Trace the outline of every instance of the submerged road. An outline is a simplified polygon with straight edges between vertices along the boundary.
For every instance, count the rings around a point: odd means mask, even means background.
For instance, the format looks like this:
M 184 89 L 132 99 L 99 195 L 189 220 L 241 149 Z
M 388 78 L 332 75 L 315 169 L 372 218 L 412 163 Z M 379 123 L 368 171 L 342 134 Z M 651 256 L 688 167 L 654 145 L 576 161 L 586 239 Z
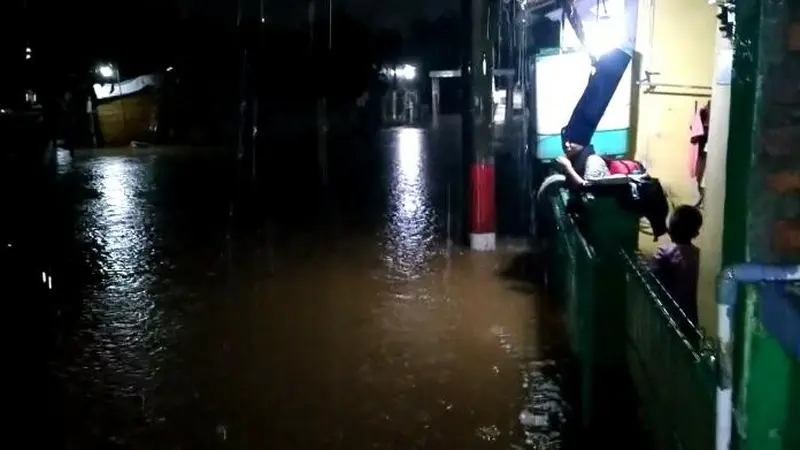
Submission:
M 559 345 L 552 318 L 544 312 L 535 288 L 525 281 L 519 248 L 503 244 L 496 254 L 466 253 L 448 244 L 448 220 L 453 188 L 448 181 L 449 154 L 455 151 L 418 129 L 395 129 L 330 145 L 329 184 L 322 187 L 309 161 L 316 154 L 302 142 L 274 140 L 284 151 L 259 168 L 263 194 L 231 204 L 233 180 L 222 154 L 202 151 L 151 151 L 144 155 L 58 155 L 57 246 L 61 263 L 53 281 L 66 292 L 56 308 L 57 331 L 48 363 L 58 377 L 49 405 L 65 448 L 74 449 L 438 449 L 558 448 L 562 407 L 550 349 Z

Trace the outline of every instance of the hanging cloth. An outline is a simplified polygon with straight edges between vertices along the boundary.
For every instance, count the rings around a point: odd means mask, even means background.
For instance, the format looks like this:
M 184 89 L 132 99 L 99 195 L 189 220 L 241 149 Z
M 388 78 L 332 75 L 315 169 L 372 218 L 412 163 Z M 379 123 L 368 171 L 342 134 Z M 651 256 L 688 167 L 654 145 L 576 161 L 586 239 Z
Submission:
M 689 150 L 688 166 L 689 176 L 694 179 L 702 180 L 702 165 L 698 164 L 701 160 L 701 152 L 705 151 L 705 145 L 707 141 L 707 128 L 704 124 L 702 110 L 696 108 L 690 121 L 689 129 L 690 133 L 689 138 Z

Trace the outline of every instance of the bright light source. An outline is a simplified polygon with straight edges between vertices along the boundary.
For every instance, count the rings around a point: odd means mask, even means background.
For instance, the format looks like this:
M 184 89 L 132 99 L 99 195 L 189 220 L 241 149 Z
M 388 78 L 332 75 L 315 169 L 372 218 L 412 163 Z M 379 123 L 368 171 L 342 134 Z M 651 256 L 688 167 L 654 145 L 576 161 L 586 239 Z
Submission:
M 171 66 L 170 66 L 166 68 L 166 71 L 169 72 L 173 71 L 175 69 Z
M 412 65 L 406 64 L 397 68 L 385 67 L 380 69 L 380 73 L 385 76 L 389 78 L 397 78 L 404 81 L 410 81 L 414 80 L 417 76 L 417 68 Z
M 619 25 L 619 20 L 605 19 L 606 20 L 588 21 L 583 23 L 587 50 L 596 57 L 599 57 L 618 47 L 624 40 L 626 36 L 625 27 Z
M 33 51 L 32 50 L 31 47 L 26 47 L 26 53 L 29 54 Z
M 397 70 L 397 76 L 402 79 L 410 81 L 415 79 L 417 75 L 417 70 L 414 66 L 406 64 L 401 68 Z
M 585 37 L 585 43 L 581 43 L 571 25 L 567 23 L 564 29 L 562 48 L 578 49 L 585 45 L 585 49 L 596 59 L 613 50 L 630 39 L 626 23 L 625 1 L 621 0 L 607 0 L 604 7 L 593 7 L 586 16 L 580 17 Z
M 98 67 L 98 72 L 102 77 L 106 78 L 110 78 L 114 77 L 115 73 L 115 72 L 114 68 L 110 65 L 102 65 Z

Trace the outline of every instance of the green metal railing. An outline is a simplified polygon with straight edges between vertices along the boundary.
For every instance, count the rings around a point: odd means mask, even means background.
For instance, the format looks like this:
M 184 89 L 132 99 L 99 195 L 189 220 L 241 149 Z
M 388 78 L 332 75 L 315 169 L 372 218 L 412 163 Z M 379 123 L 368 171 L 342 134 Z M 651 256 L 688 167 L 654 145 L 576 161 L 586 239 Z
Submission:
M 550 211 L 555 234 L 551 252 L 551 262 L 548 283 L 555 292 L 563 293 L 560 297 L 565 301 L 563 305 L 566 315 L 567 332 L 571 349 L 581 363 L 581 411 L 591 411 L 593 404 L 592 385 L 593 381 L 592 370 L 594 363 L 593 328 L 590 320 L 593 314 L 594 290 L 586 287 L 593 286 L 595 257 L 594 251 L 579 231 L 577 225 L 566 211 L 566 197 L 560 195 L 553 198 Z M 582 414 L 584 425 L 588 425 L 591 417 L 587 414 Z
M 625 322 L 628 340 L 626 345 L 628 366 L 635 384 L 645 417 L 646 426 L 653 438 L 658 449 L 710 450 L 714 448 L 715 436 L 715 412 L 716 374 L 710 352 L 704 351 L 701 335 L 676 306 L 672 298 L 639 260 L 638 256 L 621 250 L 620 255 L 627 278 L 627 292 Z
M 547 284 L 556 298 L 562 300 L 570 346 L 580 365 L 581 420 L 584 427 L 597 429 L 617 399 L 604 395 L 617 378 L 632 381 L 646 430 L 658 450 L 711 450 L 734 440 L 742 448 L 786 450 L 800 449 L 800 432 L 796 426 L 800 411 L 800 338 L 794 325 L 800 313 L 800 305 L 786 282 L 798 280 L 800 267 L 747 264 L 733 265 L 722 272 L 718 288 L 720 344 L 708 344 L 699 330 L 687 317 L 649 269 L 645 259 L 637 252 L 638 217 L 621 210 L 612 197 L 582 192 L 571 198 L 562 190 L 544 199 L 538 217 L 548 245 Z M 735 308 L 739 283 L 749 286 L 741 308 Z M 571 199 L 580 212 L 578 220 L 567 210 Z M 734 333 L 730 323 L 738 324 Z
M 592 413 L 603 409 L 603 405 L 593 404 L 597 398 L 594 381 L 599 367 L 616 364 L 626 366 L 632 377 L 644 414 L 645 426 L 652 435 L 657 448 L 667 450 L 710 450 L 714 448 L 716 379 L 712 360 L 701 350 L 702 340 L 698 331 L 688 320 L 634 252 L 625 224 L 608 224 L 611 216 L 623 221 L 637 218 L 608 210 L 609 204 L 601 200 L 586 210 L 591 214 L 593 210 L 604 215 L 596 220 L 589 216 L 589 227 L 615 228 L 628 244 L 593 246 L 566 210 L 567 196 L 562 192 L 548 199 L 546 211 L 552 235 L 549 248 L 548 283 L 555 294 L 562 299 L 571 347 L 581 366 L 581 404 L 583 425 L 589 425 L 593 421 Z M 587 236 L 615 238 L 596 229 L 589 229 Z M 621 349 L 611 347 L 625 347 L 622 359 L 615 356 Z M 619 339 L 614 336 L 614 330 L 624 330 Z M 625 286 L 610 286 L 620 281 Z M 595 307 L 598 302 L 603 302 L 603 308 Z

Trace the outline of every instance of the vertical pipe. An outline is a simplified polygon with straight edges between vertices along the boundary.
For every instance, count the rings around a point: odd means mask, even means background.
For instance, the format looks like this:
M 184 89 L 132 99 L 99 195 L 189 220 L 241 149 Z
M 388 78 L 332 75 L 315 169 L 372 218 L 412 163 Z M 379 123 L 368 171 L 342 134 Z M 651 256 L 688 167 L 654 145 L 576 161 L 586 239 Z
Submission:
M 490 22 L 490 6 L 486 0 L 470 0 L 470 55 L 471 113 L 470 121 L 472 126 L 472 163 L 469 168 L 470 192 L 469 203 L 471 207 L 469 224 L 470 232 L 469 239 L 471 249 L 479 251 L 493 251 L 496 246 L 494 181 L 494 170 L 491 154 L 491 123 L 493 112 L 492 79 L 493 52 L 492 39 L 495 29 Z
M 393 124 L 394 125 L 397 121 L 397 90 L 393 88 L 392 92 L 391 93 L 391 120 Z
M 432 128 L 438 128 L 439 122 L 439 115 L 440 93 L 440 78 L 431 78 L 432 88 L 432 106 L 431 110 L 432 116 Z
M 98 148 L 97 132 L 95 122 L 95 109 L 92 100 L 92 93 L 87 98 L 86 107 L 89 118 L 90 133 L 92 138 L 93 148 Z
M 514 103 L 513 104 L 514 86 L 514 75 L 509 75 L 504 78 L 506 78 L 506 91 L 505 112 L 504 123 L 507 125 L 503 128 L 508 131 L 513 119 Z
M 749 304 L 742 308 L 738 308 L 738 287 L 742 284 L 750 284 L 768 282 L 777 282 L 800 281 L 800 266 L 777 266 L 750 264 L 739 264 L 724 268 L 719 277 L 717 293 L 718 303 L 717 333 L 720 349 L 718 360 L 720 378 L 717 393 L 716 430 L 716 450 L 728 450 L 732 439 L 734 406 L 733 401 L 734 380 L 738 378 L 733 374 L 737 365 L 733 360 L 733 355 L 746 355 L 749 322 L 745 319 L 753 315 L 753 305 Z M 742 320 L 737 320 L 736 314 L 742 314 L 745 318 L 744 334 L 737 342 L 733 332 L 733 324 Z M 744 404 L 743 399 L 739 399 L 739 404 Z M 740 351 L 734 350 L 735 344 Z M 743 363 L 737 367 L 744 367 Z
M 471 72 L 473 71 L 472 50 L 472 0 L 461 0 L 462 25 L 460 30 L 462 34 L 461 69 L 461 76 L 459 80 L 462 88 L 461 109 L 461 142 L 460 165 L 459 170 L 453 172 L 457 174 L 457 182 L 453 184 L 461 192 L 461 199 L 458 203 L 460 220 L 455 222 L 459 228 L 457 234 L 459 243 L 463 245 L 469 245 L 471 200 L 471 195 L 469 182 L 470 178 L 470 170 L 474 161 L 473 138 L 474 121 L 473 116 L 474 103 L 472 91 Z

